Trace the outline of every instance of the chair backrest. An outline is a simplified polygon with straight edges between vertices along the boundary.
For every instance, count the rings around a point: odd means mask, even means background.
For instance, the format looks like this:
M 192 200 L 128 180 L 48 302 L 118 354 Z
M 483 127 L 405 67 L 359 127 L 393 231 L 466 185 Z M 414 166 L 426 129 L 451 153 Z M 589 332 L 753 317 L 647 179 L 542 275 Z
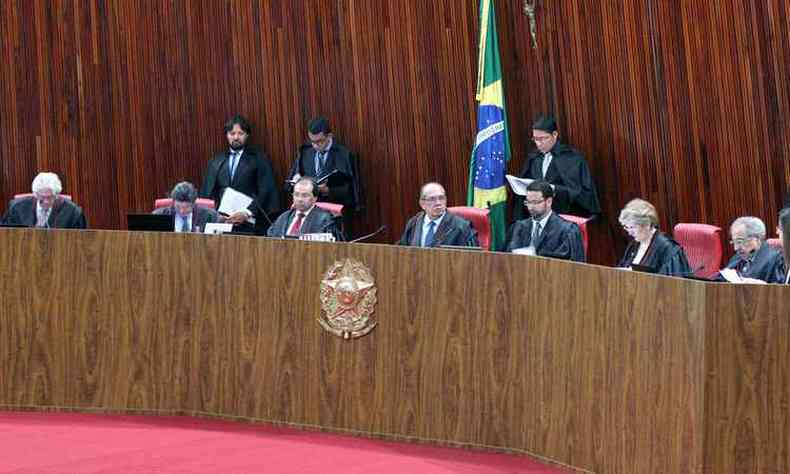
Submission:
M 451 213 L 470 221 L 477 234 L 479 243 L 482 249 L 486 250 L 490 250 L 491 240 L 491 230 L 490 225 L 489 210 L 465 206 L 457 206 L 446 209 Z
M 16 194 L 14 195 L 14 199 L 18 199 L 32 197 L 35 195 L 32 193 L 22 193 L 20 194 Z M 60 197 L 70 201 L 72 200 L 72 195 L 60 194 Z
M 215 209 L 215 202 L 211 199 L 201 198 L 197 198 L 195 204 L 196 206 L 211 209 Z M 170 198 L 161 198 L 155 200 L 154 209 L 158 209 L 162 208 L 171 207 L 173 204 L 173 200 Z
M 315 205 L 320 208 L 329 212 L 336 217 L 342 217 L 342 214 L 344 207 L 343 205 L 339 204 L 324 202 L 316 202 Z
M 588 261 L 589 261 L 588 247 L 588 243 L 589 239 L 588 235 L 587 223 L 592 219 L 566 214 L 559 214 L 559 216 L 568 221 L 575 223 L 579 227 L 582 237 L 584 251 Z
M 723 253 L 721 238 L 721 228 L 716 226 L 698 223 L 678 223 L 673 229 L 673 237 L 682 247 L 686 254 L 691 269 L 700 269 L 695 272 L 695 276 L 709 278 L 713 276 L 720 270 Z
M 783 249 L 782 243 L 781 239 L 777 238 L 770 238 L 772 239 L 767 239 L 767 242 L 770 247 L 775 249 L 781 252 Z

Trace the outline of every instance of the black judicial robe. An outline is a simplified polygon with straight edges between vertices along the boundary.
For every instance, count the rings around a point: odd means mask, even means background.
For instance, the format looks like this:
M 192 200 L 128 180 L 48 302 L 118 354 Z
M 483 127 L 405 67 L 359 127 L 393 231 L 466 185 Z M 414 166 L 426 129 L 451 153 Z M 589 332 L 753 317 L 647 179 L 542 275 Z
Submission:
M 254 202 L 250 204 L 249 210 L 256 217 L 264 211 L 270 214 L 280 210 L 280 201 L 279 190 L 275 183 L 273 169 L 271 163 L 264 153 L 248 145 L 244 150 L 238 163 L 232 181 L 230 177 L 229 162 L 229 150 L 224 151 L 215 155 L 209 163 L 199 194 L 200 197 L 207 198 L 214 200 L 218 209 L 222 195 L 226 188 L 230 187 L 253 198 Z
M 564 219 L 552 212 L 535 245 L 536 255 L 540 256 L 567 259 L 581 262 L 585 262 L 585 256 L 581 231 L 577 225 Z M 508 252 L 529 246 L 532 238 L 533 218 L 521 220 L 513 224 L 509 230 L 506 248 Z
M 335 170 L 338 170 L 328 178 L 326 183 L 329 189 L 328 196 L 319 196 L 319 201 L 344 205 L 344 214 L 361 210 L 364 204 L 357 157 L 347 148 L 334 140 L 328 152 L 325 164 L 320 176 L 316 176 L 315 169 L 315 159 L 316 151 L 309 142 L 302 145 L 297 152 L 297 156 L 292 165 L 287 178 L 285 189 L 287 193 L 291 193 L 293 186 L 290 181 L 296 174 L 316 178 L 320 178 Z
M 337 224 L 336 218 L 329 212 L 315 206 L 304 219 L 300 228 L 299 234 L 318 233 L 332 233 L 337 241 L 345 241 L 344 237 Z M 292 209 L 281 214 L 267 231 L 267 236 L 272 237 L 284 237 L 293 220 L 296 216 L 297 211 Z
M 87 229 L 87 221 L 82 208 L 71 201 L 59 196 L 53 204 L 48 220 L 48 227 L 53 228 L 83 229 Z M 22 225 L 30 227 L 34 227 L 37 221 L 36 210 L 36 201 L 35 197 L 22 197 L 24 198 L 15 199 L 10 202 L 6 213 L 2 220 L 3 224 L 14 225 Z
M 767 242 L 763 241 L 761 246 L 757 250 L 753 252 L 748 262 L 736 253 L 730 260 L 725 268 L 730 269 L 738 269 L 739 276 L 757 279 L 770 283 L 784 283 L 784 260 L 781 252 L 775 249 L 771 248 Z M 718 274 L 716 280 L 723 280 L 722 276 Z
M 687 276 L 692 273 L 685 253 L 680 245 L 670 237 L 662 232 L 656 231 L 646 252 L 639 265 L 650 267 L 658 274 L 680 276 Z M 627 247 L 624 255 L 617 266 L 620 267 L 630 267 L 639 247 L 639 242 L 632 240 Z
M 431 247 L 438 247 L 442 245 L 446 245 L 476 247 L 479 246 L 476 232 L 469 221 L 468 221 L 447 211 L 437 229 L 435 230 L 434 237 Z M 397 245 L 415 246 L 419 247 L 422 240 L 422 230 L 425 213 L 420 212 L 409 220 Z
M 552 159 L 546 174 L 545 180 L 555 186 L 555 195 L 552 206 L 553 211 L 562 214 L 569 214 L 583 217 L 587 217 L 601 213 L 597 190 L 591 175 L 588 164 L 581 154 L 573 148 L 558 141 L 550 151 Z M 529 156 L 527 162 L 521 172 L 520 177 L 532 179 L 544 179 L 542 174 L 543 154 L 535 149 Z M 516 196 L 514 212 L 514 217 L 518 220 L 524 216 L 523 196 Z

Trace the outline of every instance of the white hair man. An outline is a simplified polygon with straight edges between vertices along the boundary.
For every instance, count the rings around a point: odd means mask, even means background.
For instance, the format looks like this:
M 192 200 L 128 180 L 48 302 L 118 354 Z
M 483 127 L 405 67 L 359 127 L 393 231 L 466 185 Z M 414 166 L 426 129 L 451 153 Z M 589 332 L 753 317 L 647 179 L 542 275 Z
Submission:
M 763 281 L 769 283 L 783 283 L 783 260 L 780 252 L 770 247 L 766 241 L 766 227 L 762 220 L 756 217 L 747 216 L 736 219 L 730 227 L 731 243 L 734 247 L 736 253 L 728 263 L 726 269 L 735 269 L 742 278 L 749 278 Z
M 12 200 L 9 204 L 8 209 L 3 219 L 3 224 L 42 228 L 63 228 L 82 229 L 87 228 L 87 222 L 82 209 L 67 198 L 61 196 L 62 184 L 59 178 L 56 174 L 48 172 L 42 172 L 35 177 L 32 183 L 32 196 L 23 196 Z

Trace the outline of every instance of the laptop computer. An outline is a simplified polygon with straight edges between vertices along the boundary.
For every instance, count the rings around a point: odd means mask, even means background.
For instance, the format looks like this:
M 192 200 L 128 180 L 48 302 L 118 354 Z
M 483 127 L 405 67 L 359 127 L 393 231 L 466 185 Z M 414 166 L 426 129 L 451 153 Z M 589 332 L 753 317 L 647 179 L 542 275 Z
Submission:
M 133 231 L 146 231 L 169 232 L 174 232 L 175 215 L 141 214 L 127 214 L 127 222 L 128 230 Z

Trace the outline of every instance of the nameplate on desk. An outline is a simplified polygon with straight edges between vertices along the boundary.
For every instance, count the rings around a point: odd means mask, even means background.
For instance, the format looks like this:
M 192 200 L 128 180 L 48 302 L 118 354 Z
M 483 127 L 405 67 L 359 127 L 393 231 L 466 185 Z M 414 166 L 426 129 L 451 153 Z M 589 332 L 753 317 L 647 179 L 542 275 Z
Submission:
M 312 241 L 330 242 L 334 242 L 335 238 L 333 234 L 329 233 L 307 233 L 299 236 L 299 240 Z
M 232 232 L 233 228 L 233 224 L 229 223 L 208 223 L 205 225 L 204 232 L 206 234 L 215 234 L 215 235 Z

